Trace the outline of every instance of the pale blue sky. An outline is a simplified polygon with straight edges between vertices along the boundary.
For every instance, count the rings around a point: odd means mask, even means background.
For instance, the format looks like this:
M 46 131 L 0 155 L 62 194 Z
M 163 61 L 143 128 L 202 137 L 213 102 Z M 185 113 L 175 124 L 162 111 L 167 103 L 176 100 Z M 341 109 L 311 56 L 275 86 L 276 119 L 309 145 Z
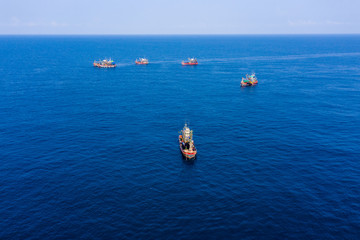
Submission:
M 135 0 L 131 1 L 113 0 L 100 0 L 96 1 L 86 0 L 0 0 L 0 34 L 297 34 L 360 33 L 360 0 L 211 0 Z

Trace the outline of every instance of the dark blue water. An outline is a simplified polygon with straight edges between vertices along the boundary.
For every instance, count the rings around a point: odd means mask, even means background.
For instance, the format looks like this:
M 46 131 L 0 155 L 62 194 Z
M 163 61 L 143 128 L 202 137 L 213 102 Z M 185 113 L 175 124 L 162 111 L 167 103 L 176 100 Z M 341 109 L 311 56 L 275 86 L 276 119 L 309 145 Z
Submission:
M 6 36 L 0 37 L 0 239 L 254 239 L 360 239 L 360 36 L 125 36 L 43 37 Z M 190 123 L 198 151 L 198 157 L 193 163 L 182 160 L 177 141 L 178 132 L 186 121 Z M 95 69 L 92 65 L 93 60 L 111 56 L 118 64 L 117 69 Z M 258 87 L 240 88 L 241 76 L 255 71 L 259 80 Z M 193 56 L 198 58 L 199 66 L 182 68 L 180 61 Z M 149 66 L 135 66 L 135 58 L 149 57 Z

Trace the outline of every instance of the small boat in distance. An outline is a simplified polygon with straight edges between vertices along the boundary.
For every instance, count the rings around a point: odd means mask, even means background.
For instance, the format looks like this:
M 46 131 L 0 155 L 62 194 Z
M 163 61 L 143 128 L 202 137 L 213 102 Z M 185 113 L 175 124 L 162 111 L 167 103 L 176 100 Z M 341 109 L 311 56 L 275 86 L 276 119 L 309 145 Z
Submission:
M 197 152 L 196 148 L 194 144 L 193 137 L 193 131 L 189 129 L 189 128 L 186 123 L 184 127 L 180 132 L 179 139 L 179 146 L 183 156 L 184 157 L 188 160 L 189 159 L 194 159 L 196 156 Z
M 182 65 L 184 66 L 185 65 L 198 65 L 198 62 L 196 58 L 188 58 L 188 61 L 186 62 L 182 61 Z
M 253 74 L 249 76 L 250 75 L 246 75 L 246 78 L 242 78 L 241 85 L 243 87 L 249 86 L 253 86 L 258 84 L 258 81 L 255 75 L 255 73 L 253 73 Z
M 94 67 L 105 68 L 115 68 L 116 66 L 116 65 L 112 59 L 110 58 L 111 59 L 107 59 L 96 61 L 94 61 L 93 65 Z
M 140 59 L 136 59 L 135 63 L 138 64 L 143 65 L 147 65 L 149 63 L 148 59 L 144 58 L 138 58 Z

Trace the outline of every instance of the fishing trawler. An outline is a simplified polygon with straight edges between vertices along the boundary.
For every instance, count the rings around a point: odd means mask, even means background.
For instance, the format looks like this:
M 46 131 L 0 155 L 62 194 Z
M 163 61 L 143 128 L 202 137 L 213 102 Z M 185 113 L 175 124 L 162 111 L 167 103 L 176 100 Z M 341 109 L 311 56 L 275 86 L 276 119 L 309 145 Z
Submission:
M 189 128 L 186 123 L 184 127 L 180 132 L 179 139 L 179 143 L 180 149 L 182 153 L 183 157 L 185 157 L 185 159 L 194 159 L 196 156 L 197 152 L 196 148 L 194 144 L 193 137 L 193 131 L 189 129 Z
M 147 65 L 149 63 L 148 59 L 144 58 L 138 58 L 140 59 L 136 59 L 135 63 L 138 64 L 143 65 Z
M 116 65 L 112 59 L 103 59 L 105 60 L 94 61 L 93 65 L 95 66 L 93 67 L 106 68 L 115 68 L 116 66 Z
M 196 58 L 188 58 L 188 61 L 186 62 L 182 61 L 182 65 L 184 66 L 185 65 L 198 65 L 198 62 Z
M 251 74 L 250 76 L 248 75 L 246 75 L 246 78 L 242 78 L 241 85 L 243 87 L 249 86 L 253 86 L 258 84 L 258 81 L 255 75 L 255 73 Z

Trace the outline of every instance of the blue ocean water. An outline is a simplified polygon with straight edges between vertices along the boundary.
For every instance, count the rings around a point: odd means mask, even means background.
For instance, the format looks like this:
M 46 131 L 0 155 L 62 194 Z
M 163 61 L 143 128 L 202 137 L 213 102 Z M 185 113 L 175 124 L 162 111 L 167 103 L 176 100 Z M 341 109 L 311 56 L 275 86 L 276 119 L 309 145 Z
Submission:
M 329 35 L 319 36 L 294 36 L 1 36 L 0 42 L 0 239 L 270 239 L 360 239 L 360 35 Z M 190 123 L 198 151 L 197 159 L 191 163 L 182 159 L 177 140 L 178 132 L 186 121 Z M 111 56 L 119 66 L 115 69 L 97 69 L 92 66 L 93 60 Z M 240 78 L 255 71 L 259 81 L 258 87 L 240 88 Z M 189 57 L 197 57 L 200 65 L 182 67 L 181 62 Z M 146 66 L 134 65 L 137 57 L 149 57 L 150 64 Z

